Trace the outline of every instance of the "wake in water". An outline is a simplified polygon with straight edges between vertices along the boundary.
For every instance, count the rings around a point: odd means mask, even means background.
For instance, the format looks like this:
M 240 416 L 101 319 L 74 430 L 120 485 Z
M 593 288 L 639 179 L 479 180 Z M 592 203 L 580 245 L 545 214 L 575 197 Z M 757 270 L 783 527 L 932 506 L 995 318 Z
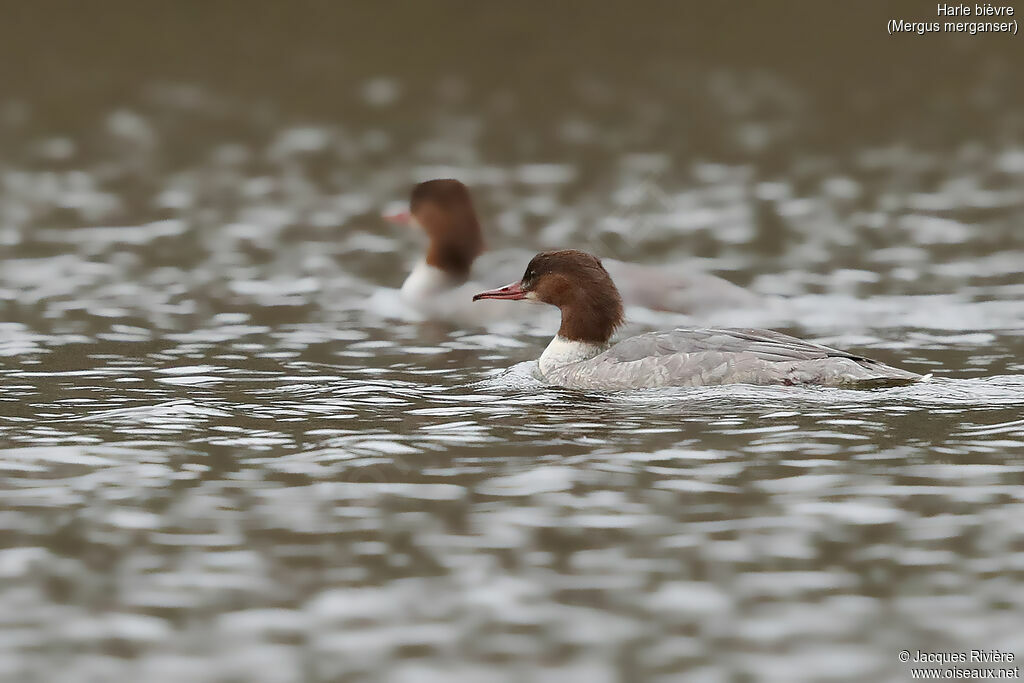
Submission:
M 684 401 L 688 404 L 710 402 L 757 406 L 838 406 L 907 403 L 971 407 L 1017 405 L 1024 405 L 1024 375 L 999 375 L 984 378 L 957 379 L 929 376 L 927 381 L 893 387 L 871 388 L 846 388 L 803 386 L 771 386 L 740 384 L 700 387 L 678 387 L 607 392 L 572 392 L 584 396 L 604 396 L 610 400 L 641 404 Z M 546 384 L 539 379 L 536 360 L 517 364 L 468 386 L 475 388 L 514 391 L 558 388 Z

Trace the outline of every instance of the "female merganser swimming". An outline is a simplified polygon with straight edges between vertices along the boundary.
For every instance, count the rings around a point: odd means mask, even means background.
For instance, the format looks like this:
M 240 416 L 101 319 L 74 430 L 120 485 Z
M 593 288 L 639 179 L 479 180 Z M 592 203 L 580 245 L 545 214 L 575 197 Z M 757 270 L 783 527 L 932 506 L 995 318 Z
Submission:
M 468 281 L 474 262 L 485 250 L 484 240 L 468 189 L 459 180 L 437 179 L 420 183 L 413 188 L 408 211 L 385 216 L 391 221 L 421 227 L 430 241 L 424 259 L 416 265 L 401 287 L 402 298 L 421 309 L 436 307 L 438 294 L 458 288 Z M 677 265 L 648 266 L 607 259 L 603 263 L 615 279 L 626 304 L 652 310 L 693 315 L 724 309 L 751 308 L 764 304 L 761 298 L 717 276 L 701 273 L 683 273 Z M 487 268 L 491 277 L 496 267 L 501 270 L 502 263 L 488 263 Z M 515 276 L 509 271 L 507 277 Z
M 923 377 L 873 360 L 769 330 L 751 329 L 683 329 L 639 335 L 609 346 L 611 335 L 623 322 L 623 302 L 608 272 L 598 258 L 578 250 L 541 252 L 531 260 L 521 281 L 474 295 L 473 299 L 531 300 L 557 306 L 561 312 L 561 327 L 538 361 L 539 372 L 546 382 L 570 388 L 590 390 L 615 390 L 679 386 L 700 386 L 738 383 L 768 385 L 881 385 L 919 381 Z

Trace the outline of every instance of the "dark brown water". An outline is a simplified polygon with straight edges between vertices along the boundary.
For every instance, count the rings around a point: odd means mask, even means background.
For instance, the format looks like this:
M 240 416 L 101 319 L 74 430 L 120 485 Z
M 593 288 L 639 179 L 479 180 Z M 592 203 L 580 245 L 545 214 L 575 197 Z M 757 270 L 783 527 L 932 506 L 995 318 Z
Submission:
M 978 35 L 970 42 L 886 43 L 881 7 L 783 14 L 764 4 L 734 16 L 677 4 L 548 14 L 540 5 L 440 4 L 428 9 L 220 4 L 87 13 L 45 3 L 32 12 L 5 3 L 8 89 L 0 95 L 0 369 L 0 679 L 23 682 L 162 681 L 909 681 L 898 650 L 994 648 L 1024 655 L 1024 118 L 1019 107 L 1019 43 Z M 422 245 L 377 216 L 419 179 L 454 175 L 472 185 L 493 248 L 583 247 L 608 256 L 711 270 L 786 303 L 755 320 L 935 376 L 916 387 L 867 391 L 733 387 L 588 396 L 536 385 L 527 370 L 553 330 L 513 325 L 478 328 L 395 319 L 388 304 Z M 958 57 L 941 79 L 927 63 L 938 54 Z

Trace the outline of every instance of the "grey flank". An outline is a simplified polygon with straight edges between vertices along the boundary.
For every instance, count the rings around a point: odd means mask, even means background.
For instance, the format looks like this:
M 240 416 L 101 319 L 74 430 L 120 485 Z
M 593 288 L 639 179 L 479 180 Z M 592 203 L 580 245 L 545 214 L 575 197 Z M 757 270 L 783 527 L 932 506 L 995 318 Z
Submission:
M 828 386 L 857 385 L 868 386 L 905 383 L 922 380 L 920 375 L 889 366 L 884 363 L 770 330 L 752 329 L 681 329 L 640 335 L 617 343 L 593 358 L 552 369 L 544 377 L 549 382 L 577 389 L 611 390 L 681 386 L 701 386 L 737 383 L 764 385 L 824 385 Z

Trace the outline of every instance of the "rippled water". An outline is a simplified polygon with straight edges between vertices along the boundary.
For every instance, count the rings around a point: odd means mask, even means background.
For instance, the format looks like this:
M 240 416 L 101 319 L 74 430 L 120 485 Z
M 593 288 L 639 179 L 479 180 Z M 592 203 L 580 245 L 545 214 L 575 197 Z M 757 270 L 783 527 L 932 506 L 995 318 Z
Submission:
M 1024 281 L 1024 144 L 1017 114 L 991 111 L 991 126 L 950 149 L 904 137 L 830 151 L 813 146 L 814 106 L 778 78 L 722 70 L 654 82 L 664 99 L 616 98 L 613 84 L 581 77 L 564 97 L 571 103 L 539 125 L 512 125 L 531 104 L 449 78 L 417 86 L 392 78 L 369 79 L 352 95 L 353 119 L 302 121 L 192 85 L 153 85 L 77 128 L 37 126 L 33 101 L 10 100 L 0 109 L 0 129 L 10 152 L 0 164 L 0 296 L 5 312 L 0 328 L 0 578 L 0 676 L 17 681 L 588 681 L 905 680 L 898 649 L 996 648 L 1024 655 Z M 473 186 L 492 246 L 535 249 L 571 245 L 616 257 L 712 270 L 778 300 L 778 306 L 728 323 L 771 325 L 935 376 L 927 385 L 871 391 L 740 387 L 587 395 L 539 386 L 529 370 L 552 331 L 533 324 L 475 328 L 409 320 L 383 305 L 421 249 L 414 235 L 386 226 L 377 215 L 419 179 L 456 175 Z M 680 110 L 715 134 L 712 141 L 668 135 Z

